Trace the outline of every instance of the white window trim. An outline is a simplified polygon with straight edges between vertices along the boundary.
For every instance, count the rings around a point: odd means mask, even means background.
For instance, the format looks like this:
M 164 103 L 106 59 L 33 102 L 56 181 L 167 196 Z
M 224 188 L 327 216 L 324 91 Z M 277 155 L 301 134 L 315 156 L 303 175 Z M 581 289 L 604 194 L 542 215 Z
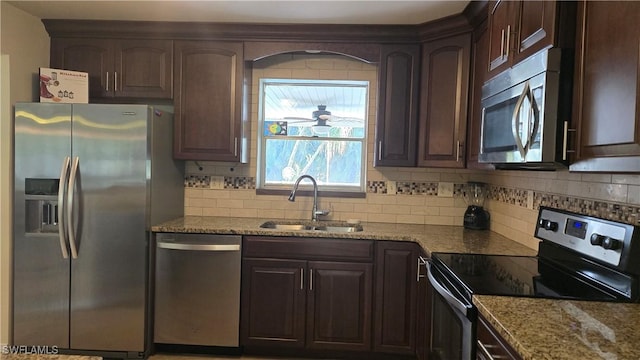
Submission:
M 264 108 L 264 86 L 268 84 L 290 84 L 294 83 L 299 84 L 323 82 L 327 83 L 342 84 L 366 84 L 366 97 L 364 133 L 364 138 L 333 138 L 325 137 L 287 136 L 288 141 L 297 139 L 308 140 L 352 141 L 361 142 L 362 146 L 361 156 L 360 179 L 360 186 L 335 186 L 323 184 L 318 184 L 319 191 L 341 192 L 348 193 L 362 193 L 366 192 L 366 179 L 368 134 L 369 104 L 369 100 L 370 82 L 365 80 L 333 80 L 311 79 L 260 78 L 258 90 L 259 94 L 257 137 L 258 135 L 257 148 L 256 185 L 256 189 L 261 190 L 291 190 L 291 184 L 274 185 L 265 183 L 265 171 L 263 170 L 265 162 L 265 157 L 264 150 L 266 146 L 267 137 L 263 135 L 265 109 Z M 313 189 L 309 180 L 303 180 L 300 184 L 300 189 Z

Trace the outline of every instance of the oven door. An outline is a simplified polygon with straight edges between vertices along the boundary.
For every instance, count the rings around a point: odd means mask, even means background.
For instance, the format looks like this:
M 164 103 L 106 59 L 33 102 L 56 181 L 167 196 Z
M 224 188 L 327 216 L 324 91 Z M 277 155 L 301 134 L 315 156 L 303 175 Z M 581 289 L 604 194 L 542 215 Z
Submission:
M 475 355 L 474 347 L 475 335 L 475 320 L 477 315 L 475 309 L 470 301 L 466 299 L 437 267 L 429 261 L 426 263 L 428 279 L 434 291 L 430 292 L 431 316 L 429 347 L 429 359 L 437 359 L 448 360 L 453 359 L 472 360 Z

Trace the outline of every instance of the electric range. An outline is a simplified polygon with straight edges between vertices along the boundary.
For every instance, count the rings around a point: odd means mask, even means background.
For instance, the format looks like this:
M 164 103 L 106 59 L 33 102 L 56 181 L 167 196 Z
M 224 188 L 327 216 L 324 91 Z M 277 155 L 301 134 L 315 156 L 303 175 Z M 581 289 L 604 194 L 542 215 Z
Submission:
M 430 354 L 436 359 L 475 359 L 475 335 L 477 312 L 472 302 L 472 295 L 486 295 L 622 302 L 640 302 L 640 227 L 628 224 L 546 207 L 540 207 L 534 236 L 541 240 L 537 256 L 522 256 L 446 253 L 434 253 L 427 263 L 429 280 L 434 291 L 430 300 L 432 313 L 430 348 L 439 352 Z

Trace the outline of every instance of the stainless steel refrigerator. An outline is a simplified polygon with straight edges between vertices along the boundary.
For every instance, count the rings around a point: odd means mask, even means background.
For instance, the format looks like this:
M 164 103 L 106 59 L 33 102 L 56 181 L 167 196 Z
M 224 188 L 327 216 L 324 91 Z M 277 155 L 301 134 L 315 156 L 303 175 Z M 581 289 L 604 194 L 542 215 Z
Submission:
M 46 346 L 68 353 L 99 353 L 109 357 L 136 358 L 145 357 L 148 346 L 148 252 L 150 225 L 183 215 L 184 189 L 184 164 L 172 159 L 172 111 L 170 107 L 162 108 L 143 105 L 61 104 L 22 103 L 15 105 L 15 176 L 13 264 L 13 345 Z

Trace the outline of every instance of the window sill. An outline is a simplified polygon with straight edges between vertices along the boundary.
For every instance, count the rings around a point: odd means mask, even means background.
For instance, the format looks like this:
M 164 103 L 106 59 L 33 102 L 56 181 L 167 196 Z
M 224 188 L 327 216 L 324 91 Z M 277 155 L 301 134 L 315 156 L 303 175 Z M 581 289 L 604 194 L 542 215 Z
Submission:
M 318 191 L 318 196 L 321 197 L 348 198 L 366 198 L 366 192 L 351 192 L 329 191 Z M 256 189 L 256 195 L 279 195 L 288 196 L 291 192 L 291 190 L 273 189 Z M 296 196 L 313 196 L 313 190 L 296 190 Z

